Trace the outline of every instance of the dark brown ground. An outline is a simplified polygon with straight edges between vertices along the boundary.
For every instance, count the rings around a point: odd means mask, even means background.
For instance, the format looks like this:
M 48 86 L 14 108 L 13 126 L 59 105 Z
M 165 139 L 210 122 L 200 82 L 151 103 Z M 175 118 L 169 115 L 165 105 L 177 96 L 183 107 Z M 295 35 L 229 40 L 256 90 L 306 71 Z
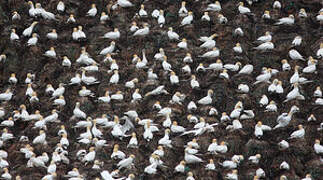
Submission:
M 111 75 L 107 73 L 108 65 L 101 63 L 101 72 L 93 74 L 103 83 L 98 85 L 88 86 L 99 97 L 107 90 L 114 92 L 121 90 L 125 93 L 126 102 L 130 101 L 132 92 L 124 88 L 125 82 L 138 76 L 142 95 L 155 87 L 146 84 L 146 74 L 144 70 L 136 71 L 131 62 L 132 54 L 141 54 L 141 50 L 145 47 L 148 60 L 160 77 L 160 84 L 164 84 L 171 95 L 145 99 L 140 105 L 122 103 L 105 106 L 95 103 L 95 98 L 80 98 L 78 94 L 79 86 L 66 87 L 65 97 L 67 104 L 58 115 L 67 128 L 70 144 L 69 151 L 70 165 L 58 165 L 58 179 L 65 179 L 61 177 L 74 167 L 78 167 L 88 180 L 98 177 L 100 173 L 90 169 L 92 165 L 85 166 L 75 159 L 75 153 L 81 148 L 77 143 L 73 142 L 81 131 L 74 132 L 70 127 L 77 122 L 69 120 L 76 101 L 81 101 L 83 110 L 92 117 L 97 117 L 104 113 L 121 116 L 124 111 L 136 109 L 141 118 L 155 118 L 155 112 L 151 111 L 152 104 L 158 99 L 163 106 L 167 106 L 172 94 L 177 91 L 191 95 L 185 101 L 185 105 L 191 100 L 195 101 L 206 95 L 207 89 L 213 89 L 215 93 L 215 106 L 219 112 L 231 112 L 235 103 L 241 99 L 244 103 L 245 109 L 253 109 L 256 115 L 256 119 L 243 121 L 243 130 L 231 132 L 225 131 L 226 124 L 222 124 L 215 128 L 215 132 L 198 137 L 198 142 L 201 147 L 201 152 L 205 152 L 212 138 L 229 142 L 229 152 L 221 155 L 203 155 L 205 161 L 212 157 L 217 162 L 229 159 L 235 154 L 243 154 L 246 158 L 259 152 L 263 156 L 258 166 L 251 165 L 245 160 L 238 169 L 240 180 L 252 179 L 253 174 L 258 167 L 264 168 L 268 180 L 273 180 L 284 174 L 290 179 L 301 179 L 309 172 L 317 180 L 323 177 L 322 164 L 312 148 L 316 137 L 322 140 L 322 132 L 316 131 L 323 117 L 323 109 L 313 105 L 312 95 L 316 86 L 323 85 L 322 70 L 322 62 L 317 66 L 319 74 L 306 76 L 315 81 L 302 87 L 306 101 L 293 101 L 282 103 L 286 94 L 290 91 L 289 79 L 293 72 L 283 72 L 274 77 L 283 80 L 285 92 L 282 96 L 269 96 L 278 103 L 279 113 L 266 113 L 256 104 L 262 94 L 266 93 L 268 86 L 264 84 L 252 85 L 263 66 L 281 69 L 280 59 L 288 58 L 288 52 L 292 39 L 299 34 L 303 37 L 302 46 L 295 48 L 305 57 L 315 54 L 322 39 L 322 27 L 314 19 L 322 5 L 317 0 L 296 0 L 291 5 L 289 0 L 284 1 L 282 11 L 272 10 L 273 0 L 263 1 L 252 6 L 250 10 L 257 15 L 252 19 L 238 13 L 236 5 L 238 1 L 221 2 L 222 12 L 229 20 L 228 25 L 220 25 L 215 21 L 209 24 L 199 21 L 202 14 L 201 9 L 207 6 L 207 1 L 194 2 L 189 0 L 186 7 L 195 13 L 193 26 L 179 27 L 181 19 L 176 15 L 180 5 L 180 0 L 149 1 L 144 4 L 149 14 L 156 8 L 164 9 L 167 23 L 163 29 L 159 28 L 155 19 L 148 18 L 136 20 L 140 27 L 144 21 L 151 25 L 150 34 L 145 40 L 131 37 L 128 30 L 133 16 L 138 11 L 142 1 L 132 0 L 136 7 L 114 11 L 109 15 L 112 20 L 103 25 L 99 23 L 98 14 L 95 19 L 84 16 L 92 3 L 96 3 L 99 13 L 106 10 L 107 1 L 83 1 L 71 0 L 65 1 L 66 9 L 65 14 L 56 14 L 57 0 L 42 0 L 43 8 L 58 15 L 59 22 L 40 20 L 35 30 L 41 37 L 36 47 L 26 47 L 27 38 L 21 38 L 21 42 L 13 43 L 9 41 L 10 29 L 15 27 L 18 35 L 34 21 L 29 16 L 27 2 L 20 0 L 6 0 L 0 2 L 0 53 L 7 54 L 7 60 L 0 65 L 0 82 L 1 92 L 10 86 L 7 81 L 11 73 L 15 72 L 20 83 L 13 87 L 15 97 L 10 102 L 1 104 L 9 112 L 18 109 L 20 104 L 25 104 L 31 114 L 38 108 L 43 116 L 47 116 L 53 108 L 52 103 L 44 93 L 46 84 L 51 83 L 56 88 L 60 82 L 67 83 L 81 67 L 74 62 L 79 56 L 82 45 L 86 47 L 88 52 L 99 63 L 104 58 L 97 56 L 98 52 L 108 45 L 110 41 L 98 38 L 117 26 L 121 32 L 121 38 L 116 42 L 119 52 L 115 57 L 120 68 L 120 84 L 111 86 L 107 83 Z M 181 83 L 181 87 L 170 86 L 168 75 L 164 75 L 159 63 L 154 64 L 153 57 L 160 47 L 164 48 L 170 62 L 181 79 L 190 79 L 179 71 L 183 65 L 182 60 L 186 51 L 174 51 L 177 42 L 169 42 L 165 32 L 170 25 L 183 37 L 188 38 L 189 50 L 195 61 L 191 67 L 193 71 L 198 65 L 198 57 L 203 52 L 197 47 L 201 44 L 197 39 L 201 36 L 207 36 L 218 32 L 217 46 L 221 51 L 221 59 L 226 63 L 233 63 L 239 60 L 242 64 L 253 63 L 255 70 L 252 76 L 235 76 L 229 81 L 217 78 L 217 74 L 212 72 L 196 74 L 202 89 L 192 91 L 188 82 Z M 136 168 L 120 172 L 126 176 L 130 173 L 135 173 L 138 179 L 185 179 L 186 175 L 173 174 L 174 167 L 183 159 L 184 151 L 183 145 L 193 137 L 172 137 L 174 149 L 166 149 L 166 155 L 162 159 L 169 168 L 160 169 L 155 177 L 144 175 L 143 170 L 149 164 L 148 157 L 157 147 L 157 140 L 164 136 L 163 130 L 154 135 L 154 141 L 147 143 L 142 138 L 143 128 L 138 126 L 136 130 L 141 145 L 138 150 L 126 150 L 128 140 L 121 142 L 113 138 L 106 129 L 104 138 L 112 145 L 119 142 L 121 150 L 127 154 L 134 153 Z M 39 179 L 46 174 L 45 169 L 33 168 L 26 168 L 27 161 L 19 151 L 22 145 L 15 139 L 3 147 L 9 154 L 10 171 L 12 175 L 20 175 L 25 179 Z M 260 140 L 256 140 L 253 135 L 255 123 L 260 120 L 267 125 L 274 126 L 278 115 L 289 110 L 292 105 L 300 106 L 301 111 L 296 114 L 288 127 L 266 133 Z M 252 51 L 253 41 L 266 32 L 270 30 L 273 34 L 274 51 L 262 53 Z M 28 72 L 36 73 L 36 81 L 34 85 L 41 103 L 32 106 L 24 95 L 26 88 L 23 82 Z M 223 169 L 217 164 L 218 172 L 205 172 L 204 164 L 188 166 L 197 179 L 222 179 L 228 171 Z M 78 43 L 72 41 L 71 35 L 73 26 L 65 23 L 69 13 L 73 13 L 87 35 L 87 41 Z M 43 151 L 51 154 L 59 139 L 56 135 L 60 125 L 50 124 L 47 133 L 48 146 L 35 146 L 35 152 L 38 156 Z M 292 26 L 273 26 L 271 22 L 265 23 L 260 17 L 266 9 L 270 10 L 273 19 L 284 17 L 291 13 L 296 17 L 296 24 Z M 296 129 L 298 124 L 303 124 L 306 131 L 305 140 L 289 140 L 290 150 L 280 152 L 276 144 L 287 137 Z M 32 123 L 15 122 L 15 127 L 8 130 L 16 136 L 27 135 L 31 140 L 38 135 L 38 131 L 31 129 Z M 112 148 L 108 147 L 97 153 L 97 158 L 105 163 L 102 169 L 113 170 L 117 162 L 110 159 Z M 193 126 L 186 122 L 186 107 L 172 106 L 177 111 L 171 119 L 178 121 L 180 125 L 191 128 Z M 251 88 L 252 93 L 243 95 L 236 92 L 236 87 L 242 82 L 247 83 Z M 41 55 L 53 45 L 59 57 L 57 61 Z M 232 54 L 232 48 L 237 41 L 241 43 L 245 53 L 238 57 Z M 53 27 L 57 30 L 59 37 L 58 41 L 49 41 L 44 37 Z M 64 55 L 68 56 L 73 64 L 71 69 L 63 68 L 60 61 Z M 245 37 L 232 37 L 232 31 L 239 26 L 245 31 Z M 304 7 L 309 16 L 306 20 L 297 18 L 298 9 Z M 196 114 L 206 117 L 208 122 L 218 122 L 217 118 L 207 117 L 207 111 L 202 108 Z M 279 164 L 284 160 L 290 164 L 291 171 L 279 171 Z M 11 13 L 16 10 L 22 17 L 22 21 L 11 22 Z M 318 121 L 307 123 L 307 117 L 313 113 Z M 298 64 L 304 67 L 305 63 L 290 61 L 291 66 Z M 162 118 L 157 118 L 155 122 L 163 122 Z M 215 14 L 211 12 L 211 19 L 215 19 Z M 205 65 L 212 61 L 204 61 Z

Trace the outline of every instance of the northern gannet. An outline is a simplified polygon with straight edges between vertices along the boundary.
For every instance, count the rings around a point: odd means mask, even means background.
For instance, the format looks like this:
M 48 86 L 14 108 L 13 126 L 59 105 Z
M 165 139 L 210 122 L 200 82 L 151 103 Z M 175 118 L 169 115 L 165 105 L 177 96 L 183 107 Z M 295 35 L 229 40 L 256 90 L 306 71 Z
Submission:
M 32 1 L 28 1 L 28 3 L 30 7 L 29 12 L 29 16 L 34 17 L 36 16 L 36 14 L 33 2 Z
M 289 54 L 289 57 L 293 60 L 300 60 L 305 61 L 305 60 L 301 54 L 296 50 L 295 49 L 291 49 L 288 54 Z
M 194 176 L 192 172 L 189 172 L 188 171 L 186 180 L 195 180 Z
M 187 46 L 187 41 L 184 37 L 182 40 L 182 41 L 177 44 L 177 48 L 178 47 L 182 49 L 188 49 Z
M 120 38 L 120 33 L 118 29 L 119 28 L 114 28 L 114 30 L 110 32 L 105 33 L 103 37 L 103 38 L 107 38 L 110 39 L 115 40 Z
M 292 107 L 289 112 L 290 113 L 283 113 L 277 117 L 277 118 L 276 122 L 278 123 L 273 129 L 279 128 L 282 127 L 286 127 L 288 125 L 292 118 L 293 114 L 299 111 L 299 108 L 296 106 L 292 106 Z
M 117 165 L 119 170 L 120 169 L 125 168 L 130 168 L 133 164 L 133 160 L 134 162 L 135 155 L 131 154 L 128 158 L 121 160 Z
M 223 70 L 223 64 L 221 60 L 219 58 L 218 60 L 217 58 L 216 63 L 209 64 L 209 67 L 206 69 L 212 69 L 210 70 L 218 71 Z
M 302 125 L 298 125 L 298 130 L 294 131 L 290 136 L 289 139 L 300 138 L 304 138 L 305 132 L 305 130 Z
M 56 162 L 52 160 L 47 168 L 47 173 L 51 174 L 52 173 L 56 172 L 56 168 L 57 168 L 55 163 Z
M 208 90 L 207 94 L 208 95 L 202 98 L 203 99 L 198 100 L 198 104 L 207 105 L 211 104 L 212 102 L 212 97 L 211 97 L 213 94 L 213 90 Z
M 241 66 L 241 62 L 237 61 L 239 62 L 237 62 L 234 64 L 225 64 L 223 67 L 228 70 L 231 71 L 235 72 L 238 71 Z
M 95 4 L 92 4 L 91 7 L 90 11 L 89 9 L 86 15 L 89 16 L 93 17 L 96 16 L 97 12 L 97 9 Z
M 171 71 L 170 77 L 170 81 L 172 85 L 177 84 L 179 84 L 179 79 L 177 75 L 176 75 L 174 71 Z
M 52 31 L 48 33 L 47 33 L 46 37 L 51 40 L 56 40 L 58 37 L 56 30 L 57 29 L 52 29 Z
M 265 42 L 256 47 L 252 48 L 254 49 L 263 51 L 270 50 L 274 49 L 274 44 L 270 41 L 266 42 Z
M 116 93 L 111 95 L 111 100 L 121 101 L 125 98 L 124 97 L 122 93 L 122 91 L 117 91 Z
M 16 84 L 18 81 L 16 77 L 16 74 L 15 73 L 11 73 L 10 78 L 9 76 L 8 82 L 12 84 Z
M 130 28 L 130 32 L 134 32 L 138 30 L 140 28 L 136 25 L 138 24 L 134 21 L 133 20 L 131 27 Z
M 126 0 L 117 0 L 117 4 L 122 7 L 124 8 L 133 7 L 134 6 L 130 1 Z
M 69 85 L 80 84 L 82 82 L 81 75 L 77 73 L 76 75 L 75 73 L 75 77 L 72 77 L 70 81 Z
M 234 169 L 233 169 L 231 173 L 228 173 L 225 177 L 225 179 L 232 180 L 238 180 L 238 170 Z
M 38 23 L 37 21 L 34 21 L 30 26 L 23 31 L 23 36 L 27 36 L 27 37 L 31 36 L 34 28 Z
M 196 76 L 195 75 L 191 75 L 191 79 L 190 84 L 192 89 L 195 89 L 200 87 L 199 84 L 200 83 L 196 80 Z
M 204 14 L 201 18 L 202 21 L 208 21 L 209 22 L 211 20 L 208 12 L 206 12 L 208 11 L 204 12 Z
M 163 48 L 159 48 L 159 52 L 154 55 L 154 59 L 159 61 L 163 61 L 166 56 L 165 55 L 164 49 Z
M 232 159 L 234 160 L 226 160 L 221 163 L 219 163 L 223 168 L 234 169 L 238 167 L 238 163 L 239 163 L 237 159 Z
M 316 138 L 315 143 L 313 147 L 316 154 L 323 154 L 323 147 L 320 143 L 320 141 L 321 140 L 317 139 Z
M 281 61 L 282 65 L 282 69 L 283 71 L 287 71 L 291 70 L 291 66 L 290 65 L 286 59 L 284 59 Z
M 10 88 L 8 88 L 4 93 L 0 93 L 0 101 L 10 101 L 12 99 L 13 93 L 12 93 Z
M 82 29 L 84 28 L 82 26 L 78 26 L 78 30 L 79 38 L 86 38 L 86 36 Z
M 69 18 L 67 19 L 67 23 L 76 23 L 76 21 L 74 15 L 75 14 L 70 14 Z
M 165 132 L 165 134 L 163 138 L 159 139 L 158 144 L 161 145 L 171 148 L 172 146 L 171 142 L 172 142 L 169 137 L 170 129 L 166 129 Z
M 258 121 L 255 127 L 255 129 L 254 133 L 257 138 L 261 138 L 263 135 L 263 131 L 269 131 L 273 128 L 269 127 L 271 126 L 263 125 L 261 121 Z
M 269 68 L 267 69 L 266 69 L 264 73 L 257 76 L 256 78 L 256 82 L 253 84 L 257 84 L 263 82 L 268 82 L 272 76 L 271 71 L 273 71 Z
M 265 10 L 263 15 L 262 16 L 263 19 L 271 19 L 270 12 L 271 11 Z
M 295 99 L 301 100 L 305 100 L 305 97 L 300 93 L 299 89 L 299 85 L 298 83 L 294 83 L 293 86 L 294 87 L 292 91 L 291 91 L 287 94 L 286 99 L 284 102 L 285 102 Z
M 160 10 L 157 9 L 153 10 L 153 11 L 151 15 L 152 17 L 157 19 L 159 16 L 159 11 Z
M 120 78 L 119 73 L 119 71 L 118 70 L 114 70 L 113 74 L 110 78 L 109 83 L 114 84 L 118 84 Z
M 68 58 L 67 56 L 63 56 L 62 66 L 67 67 L 71 67 L 71 62 Z
M 316 55 L 318 58 L 322 58 L 323 56 L 323 43 L 321 43 L 320 46 L 321 47 L 317 50 Z M 322 22 L 323 20 L 323 19 L 322 17 Z M 322 15 L 323 16 L 323 12 Z
M 183 19 L 181 22 L 181 26 L 183 26 L 191 24 L 193 20 L 193 12 L 189 11 L 187 16 L 184 18 Z
M 119 145 L 117 144 L 115 144 L 113 149 L 113 153 L 111 155 L 111 159 L 117 160 L 118 159 L 123 160 L 121 159 L 125 159 L 126 155 L 125 153 L 119 150 Z
M 246 7 L 245 7 L 243 2 L 240 2 L 238 8 L 239 13 L 242 14 L 251 13 L 250 9 Z
M 81 38 L 77 28 L 73 28 L 72 37 L 72 39 L 78 41 L 76 40 L 80 40 L 78 39 Z
M 188 15 L 188 10 L 186 8 L 186 3 L 187 2 L 183 1 L 182 0 L 181 7 L 178 12 L 178 13 L 180 17 L 184 17 Z
M 302 72 L 305 73 L 312 73 L 316 72 L 316 64 L 314 59 L 312 59 L 308 62 L 312 63 L 307 66 L 308 67 L 303 68 Z
M 259 102 L 260 106 L 263 107 L 261 106 L 266 106 L 267 105 L 269 101 L 267 96 L 264 94 L 263 94 Z
M 299 17 L 302 18 L 306 18 L 307 16 L 306 10 L 303 8 L 301 8 L 298 14 Z
M 208 146 L 208 150 L 207 151 L 211 153 L 214 153 L 215 155 L 216 151 L 216 150 L 218 146 L 217 139 L 213 138 L 215 139 L 212 139 L 212 143 Z
M 216 146 L 213 153 L 216 153 L 214 154 L 219 153 L 226 153 L 228 151 L 227 142 L 222 141 L 218 146 Z
M 174 171 L 176 172 L 183 173 L 185 172 L 185 167 L 186 163 L 184 160 L 182 161 L 176 166 Z
M 207 52 L 200 56 L 198 57 L 207 58 L 211 58 L 218 57 L 220 54 L 220 50 L 215 47 L 212 49 L 213 50 Z
M 56 109 L 54 109 L 51 111 L 51 115 L 46 116 L 44 119 L 45 123 L 52 122 L 57 122 L 58 120 L 58 114 Z
M 215 3 L 208 4 L 207 9 L 206 7 L 206 11 L 214 11 L 218 12 L 221 11 L 221 5 L 219 1 L 215 1 Z
M 313 94 L 313 97 L 322 97 L 322 91 L 320 86 L 317 86 L 316 89 Z
M 21 18 L 20 14 L 16 11 L 14 11 L 11 19 L 13 20 L 11 21 L 20 20 Z
M 64 2 L 60 1 L 59 1 L 56 8 L 58 12 L 62 13 L 63 12 L 65 11 L 65 6 Z
M 111 41 L 110 46 L 107 47 L 101 50 L 99 54 L 101 55 L 105 55 L 113 53 L 113 52 L 115 49 L 115 42 L 113 41 Z
M 93 97 L 95 96 L 94 92 L 93 94 L 91 90 L 86 88 L 86 86 L 82 86 L 81 90 L 78 91 L 79 96 L 84 97 L 88 96 Z
M 54 47 L 50 47 L 50 49 L 46 51 L 44 55 L 48 57 L 55 58 L 56 58 L 56 54 L 55 49 Z
M 141 4 L 140 8 L 139 13 L 138 13 L 140 17 L 147 17 L 148 15 L 147 10 L 146 12 L 144 4 Z
M 265 112 L 277 112 L 277 105 L 276 104 L 273 100 L 271 101 L 270 102 L 265 108 L 266 109 Z
M 186 55 L 183 59 L 183 62 L 186 63 L 193 63 L 192 55 L 190 53 L 186 53 Z
M 138 29 L 133 35 L 134 36 L 144 36 L 148 34 L 149 34 L 149 28 L 147 23 L 145 23 L 144 22 L 143 27 L 142 29 Z
M 104 12 L 102 12 L 100 18 L 100 20 L 101 24 L 105 24 L 106 21 L 110 19 L 109 18 L 108 14 L 107 14 Z
M 320 22 L 322 22 L 323 20 L 323 11 L 319 13 L 320 14 L 316 16 L 316 20 Z
M 242 27 L 240 27 L 236 28 L 233 32 L 234 37 L 235 36 L 239 36 L 243 37 L 244 35 L 244 33 L 242 29 L 240 28 Z
M 289 170 L 290 168 L 289 164 L 285 161 L 283 161 L 280 165 L 280 167 L 278 168 L 285 170 Z
M 281 3 L 278 1 L 274 1 L 273 6 L 274 9 L 281 9 Z
M 83 157 L 82 162 L 86 164 L 85 165 L 90 162 L 94 161 L 95 159 L 96 154 L 95 147 L 90 147 L 89 150 L 89 152 Z
M 266 176 L 265 172 L 262 168 L 258 168 L 256 171 L 256 176 L 254 176 L 254 178 L 255 180 L 259 180 L 259 178 L 265 178 Z M 256 178 L 258 179 L 255 179 Z
M 127 144 L 127 148 L 138 148 L 138 141 L 136 135 L 137 134 L 133 132 L 131 136 L 132 136 L 130 140 L 129 141 L 128 146 Z
M 145 96 L 155 95 L 166 94 L 170 94 L 165 90 L 165 86 L 161 85 L 162 86 L 159 86 L 153 90 L 145 94 Z
M 74 107 L 73 113 L 76 118 L 79 118 L 86 119 L 86 115 L 80 108 L 80 103 L 78 102 L 76 102 L 75 109 Z
M 248 93 L 249 91 L 249 86 L 245 84 L 239 84 L 238 86 L 238 90 L 243 93 Z
M 6 112 L 4 108 L 2 107 L 0 107 L 0 118 L 3 118 L 6 114 Z
M 271 33 L 268 31 L 267 32 L 266 30 L 265 35 L 261 36 L 258 38 L 257 37 L 257 41 L 264 43 L 266 42 L 270 42 L 272 39 Z
M 251 156 L 249 157 L 248 160 L 255 164 L 258 164 L 260 160 L 261 156 L 260 154 L 255 154 L 257 155 Z
M 246 64 L 246 65 L 242 67 L 240 71 L 237 73 L 242 74 L 251 74 L 253 71 L 253 65 L 249 64 Z
M 9 117 L 8 120 L 5 120 L 0 123 L 0 126 L 11 127 L 15 126 L 14 125 L 14 122 L 12 117 Z
M 206 70 L 206 69 L 203 64 L 204 63 L 199 63 L 199 66 L 194 70 L 198 73 L 201 72 L 205 72 Z
M 28 84 L 27 87 L 25 95 L 31 97 L 34 91 L 32 87 L 32 84 Z
M 293 39 L 292 44 L 294 46 L 300 46 L 302 42 L 302 37 L 301 36 L 297 36 Z
M 182 126 L 179 126 L 177 123 L 177 121 L 173 121 L 172 125 L 171 126 L 171 131 L 174 133 L 181 133 L 185 132 L 186 129 Z
M 169 27 L 168 30 L 167 34 L 169 39 L 171 40 L 176 39 L 174 40 L 179 40 L 179 35 L 175 32 L 174 32 L 172 27 Z
M 85 73 L 86 71 L 83 67 L 82 72 L 81 81 L 87 85 L 91 85 L 96 84 L 101 82 L 99 81 L 94 77 L 92 76 L 86 76 Z M 79 80 L 77 76 L 76 75 L 77 79 L 74 79 L 72 77 L 71 82 L 72 84 L 79 84 Z M 75 82 L 72 82 L 72 78 L 74 81 Z
M 34 144 L 39 144 L 46 145 L 47 144 L 46 137 L 46 133 L 42 130 L 39 131 L 39 136 L 35 137 L 32 142 Z
M 288 148 L 289 148 L 289 143 L 287 141 L 283 140 L 279 142 L 278 145 L 280 150 L 284 150 Z
M 292 15 L 287 16 L 289 17 L 284 17 L 279 19 L 279 22 L 275 23 L 277 25 L 290 25 L 294 24 L 294 16 Z
M 164 25 L 166 20 L 165 21 L 164 12 L 163 10 L 160 10 L 158 19 L 158 23 L 160 27 L 164 27 L 162 26 Z
M 306 174 L 305 178 L 301 179 L 302 180 L 313 180 L 311 174 Z
M 198 157 L 193 154 L 189 153 L 190 149 L 189 147 L 189 149 L 185 149 L 185 152 L 184 159 L 187 164 L 191 164 L 205 162 L 200 158 Z
M 236 43 L 235 47 L 233 47 L 233 51 L 236 53 L 241 54 L 243 51 L 241 47 L 240 43 Z
M 20 39 L 18 35 L 16 34 L 16 30 L 14 29 L 12 29 L 10 35 L 10 39 L 11 41 L 15 41 Z
M 28 84 L 32 83 L 32 82 L 35 78 L 35 74 L 27 73 L 27 76 L 25 80 L 25 84 Z
M 213 49 L 215 47 L 216 43 L 215 39 L 214 41 L 213 39 L 218 36 L 217 34 L 213 34 L 209 37 L 200 37 L 200 41 L 205 42 L 199 46 L 201 47 L 199 48 Z

